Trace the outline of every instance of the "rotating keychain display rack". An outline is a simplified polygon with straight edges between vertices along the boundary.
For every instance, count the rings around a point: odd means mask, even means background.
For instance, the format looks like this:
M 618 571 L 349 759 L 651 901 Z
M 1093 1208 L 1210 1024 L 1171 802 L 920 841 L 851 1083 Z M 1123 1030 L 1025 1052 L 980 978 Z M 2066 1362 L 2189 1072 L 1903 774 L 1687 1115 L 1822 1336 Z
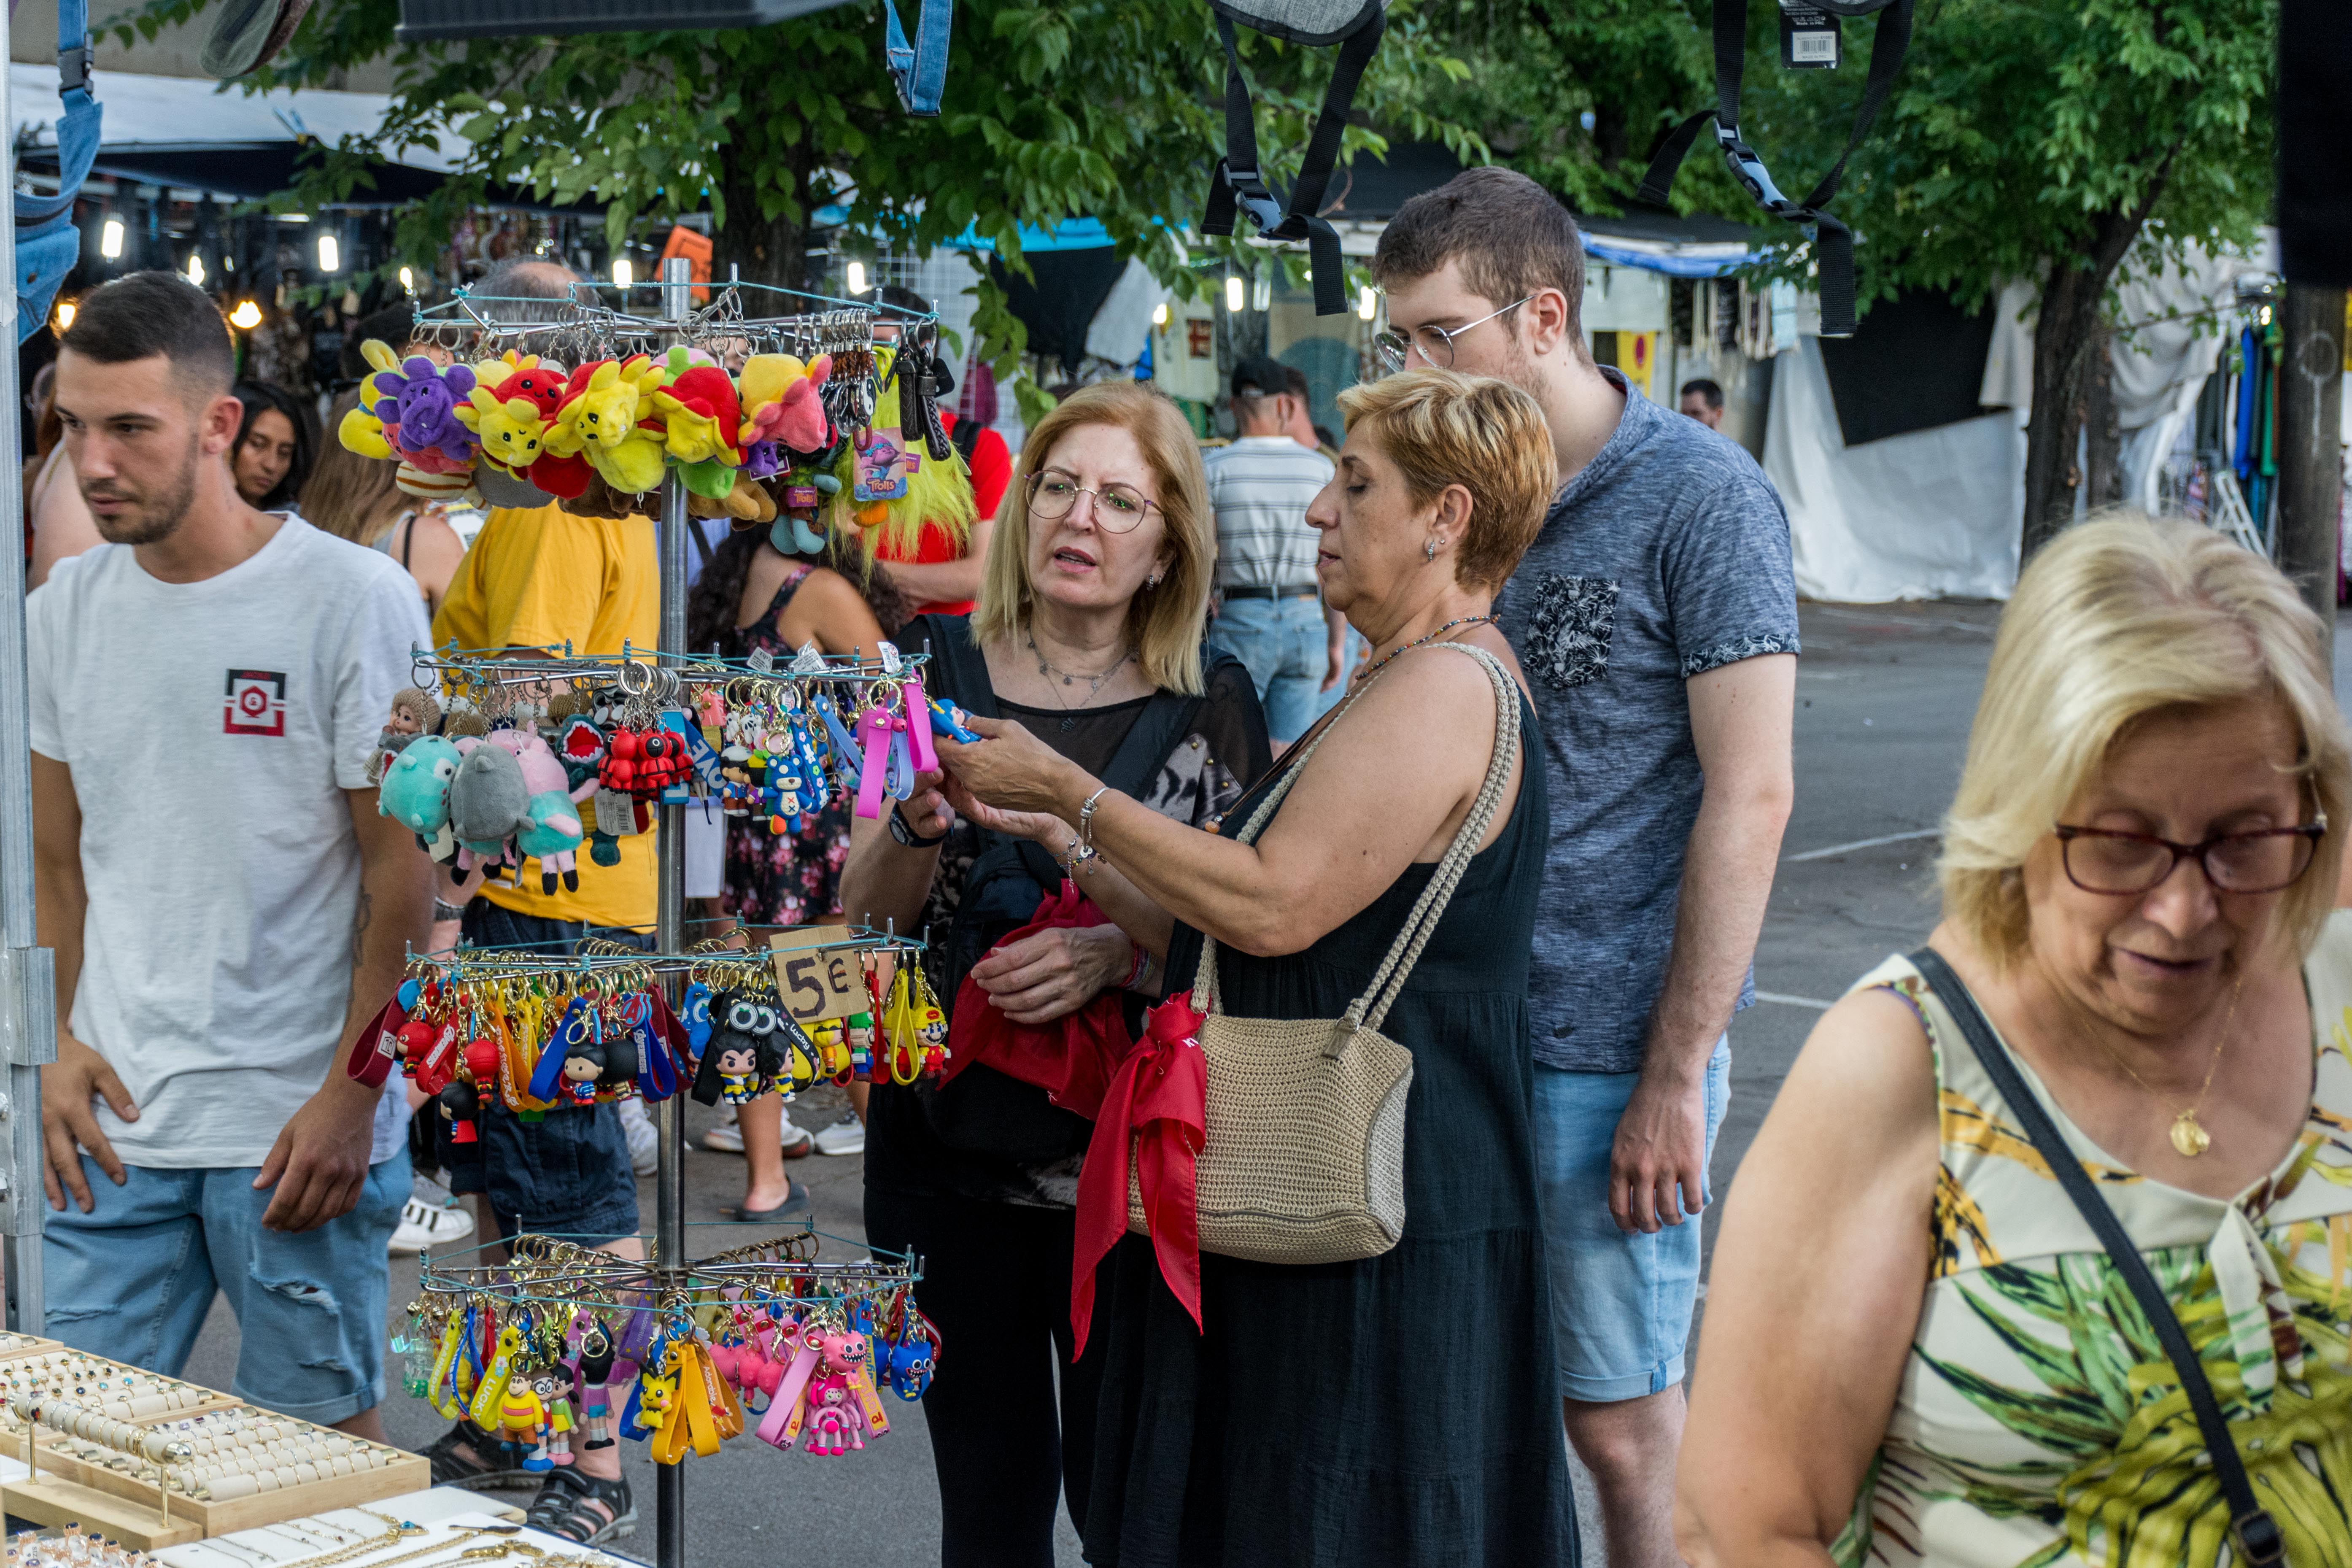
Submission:
M 631 1265 L 554 1238 L 518 1238 L 515 1262 L 457 1269 L 429 1263 L 421 1301 L 500 1303 L 528 1310 L 534 1296 L 551 1321 L 570 1308 L 564 1329 L 628 1302 L 631 1323 L 663 1321 L 684 1359 L 680 1376 L 713 1364 L 707 1321 L 690 1337 L 677 1328 L 701 1311 L 706 1321 L 750 1300 L 763 1312 L 774 1304 L 895 1297 L 908 1321 L 918 1260 L 879 1254 L 857 1274 L 814 1258 L 814 1230 L 692 1264 L 685 1263 L 684 1094 L 656 1106 L 658 1159 L 652 1263 Z M 709 344 L 733 354 L 759 352 L 872 354 L 877 311 L 857 302 L 769 289 L 823 308 L 769 319 L 747 315 L 742 285 L 730 280 L 701 310 L 692 310 L 689 262 L 673 258 L 663 262 L 658 319 L 579 299 L 559 305 L 530 301 L 552 319 L 522 322 L 491 320 L 470 296 L 418 314 L 415 340 L 462 353 L 539 344 L 582 360 Z M 689 487 L 680 466 L 665 464 L 659 479 L 660 649 L 610 657 L 496 658 L 456 649 L 418 652 L 417 674 L 466 680 L 485 690 L 552 680 L 618 686 L 627 697 L 692 686 L 781 679 L 803 692 L 893 679 L 921 663 L 881 649 L 874 658 L 826 659 L 809 651 L 782 667 L 686 654 Z M 683 876 L 684 800 L 664 798 L 658 807 L 656 952 L 590 951 L 566 960 L 537 959 L 541 970 L 640 971 L 657 976 L 674 1008 L 681 982 L 698 968 L 768 960 L 686 950 Z M 901 340 L 894 373 L 926 350 L 929 367 L 913 378 L 926 445 L 934 461 L 951 461 L 930 400 L 947 381 L 936 356 L 936 317 L 898 311 Z M 667 1462 L 656 1469 L 656 1568 L 684 1568 L 683 1465 Z M 838 427 L 871 414 L 876 380 L 872 359 L 854 361 L 825 410 Z M 835 1349 L 800 1345 L 785 1366 L 805 1387 L 844 1358 Z M 532 959 L 476 952 L 426 957 L 424 966 L 500 963 L 530 967 Z M 862 931 L 848 940 L 862 951 L 919 949 L 909 938 Z M 562 1293 L 543 1292 L 551 1268 L 570 1282 Z M 928 753 L 928 728 L 917 720 L 918 748 Z M 680 1417 L 700 1447 L 691 1407 Z M 769 1414 L 791 1406 L 770 1392 Z M 643 1415 L 642 1393 L 631 1390 L 631 1407 Z

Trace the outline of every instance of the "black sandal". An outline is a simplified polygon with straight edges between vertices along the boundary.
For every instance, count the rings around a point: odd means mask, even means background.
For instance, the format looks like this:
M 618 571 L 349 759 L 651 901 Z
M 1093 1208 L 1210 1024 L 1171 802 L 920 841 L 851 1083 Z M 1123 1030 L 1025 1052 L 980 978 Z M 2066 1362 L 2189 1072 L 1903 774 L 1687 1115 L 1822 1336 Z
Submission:
M 496 1462 L 496 1457 L 509 1450 L 508 1446 L 463 1417 L 454 1427 L 422 1451 L 430 1462 L 431 1483 L 436 1486 L 451 1485 L 477 1490 L 514 1489 L 539 1481 L 538 1475 Z M 471 1456 L 458 1452 L 460 1447 L 471 1450 Z
M 625 1477 L 605 1479 L 579 1474 L 576 1465 L 551 1471 L 527 1513 L 528 1525 L 589 1547 L 634 1534 L 638 1518 Z

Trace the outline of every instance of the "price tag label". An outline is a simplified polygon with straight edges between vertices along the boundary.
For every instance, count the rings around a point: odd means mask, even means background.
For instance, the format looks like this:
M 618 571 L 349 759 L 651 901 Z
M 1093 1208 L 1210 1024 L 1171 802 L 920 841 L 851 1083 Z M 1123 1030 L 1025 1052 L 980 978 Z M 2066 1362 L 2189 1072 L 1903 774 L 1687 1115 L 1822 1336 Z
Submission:
M 825 949 L 824 944 L 847 942 L 852 934 L 845 925 L 811 927 L 772 934 L 770 942 L 779 993 L 787 1011 L 801 1024 L 845 1017 L 870 1007 L 857 951 L 846 946 Z

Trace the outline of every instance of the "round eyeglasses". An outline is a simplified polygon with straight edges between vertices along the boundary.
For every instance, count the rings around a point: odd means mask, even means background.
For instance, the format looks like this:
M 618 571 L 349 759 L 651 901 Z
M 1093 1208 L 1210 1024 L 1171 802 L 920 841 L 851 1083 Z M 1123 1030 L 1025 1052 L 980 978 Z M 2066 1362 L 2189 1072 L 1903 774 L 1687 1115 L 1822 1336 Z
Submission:
M 1033 474 L 1028 480 L 1030 514 L 1044 521 L 1058 521 L 1070 515 L 1081 496 L 1093 496 L 1095 526 L 1109 532 L 1122 533 L 1137 528 L 1155 504 L 1129 484 L 1113 481 L 1095 490 L 1080 486 L 1070 476 L 1050 469 Z
M 1456 340 L 1478 327 L 1497 319 L 1528 302 L 1534 296 L 1530 295 L 1462 326 L 1450 329 L 1425 324 L 1408 335 L 1391 327 L 1375 335 L 1372 344 L 1375 365 L 1381 376 L 1401 373 L 1406 366 L 1410 353 L 1417 350 L 1425 363 L 1437 369 L 1452 369 Z
M 2310 824 L 2214 836 L 2198 844 L 2181 844 L 2152 835 L 2054 825 L 2067 877 L 2078 889 L 2096 894 L 2128 895 L 2147 893 L 2166 880 L 2183 858 L 2196 858 L 2215 891 L 2245 894 L 2277 892 L 2294 885 L 2308 868 L 2328 827 L 2324 816 Z

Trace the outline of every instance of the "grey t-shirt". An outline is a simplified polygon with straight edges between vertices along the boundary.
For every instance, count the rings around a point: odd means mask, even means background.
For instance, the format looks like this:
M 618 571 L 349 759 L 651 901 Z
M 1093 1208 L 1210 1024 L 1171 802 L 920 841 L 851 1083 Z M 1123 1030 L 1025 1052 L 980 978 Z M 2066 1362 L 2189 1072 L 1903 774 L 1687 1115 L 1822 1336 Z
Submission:
M 1672 943 L 1685 852 L 1703 790 L 1684 683 L 1693 676 L 1748 658 L 1800 649 L 1788 519 L 1756 462 L 1732 441 L 1625 388 L 1615 370 L 1602 373 L 1626 395 L 1621 424 L 1599 454 L 1557 496 L 1542 530 L 1497 600 L 1497 622 L 1520 657 L 1541 722 L 1552 805 L 1551 835 L 1529 981 L 1534 1052 L 1541 1063 L 1574 1070 L 1619 1073 L 1638 1068 Z M 1738 1003 L 1752 1001 L 1752 976 Z

